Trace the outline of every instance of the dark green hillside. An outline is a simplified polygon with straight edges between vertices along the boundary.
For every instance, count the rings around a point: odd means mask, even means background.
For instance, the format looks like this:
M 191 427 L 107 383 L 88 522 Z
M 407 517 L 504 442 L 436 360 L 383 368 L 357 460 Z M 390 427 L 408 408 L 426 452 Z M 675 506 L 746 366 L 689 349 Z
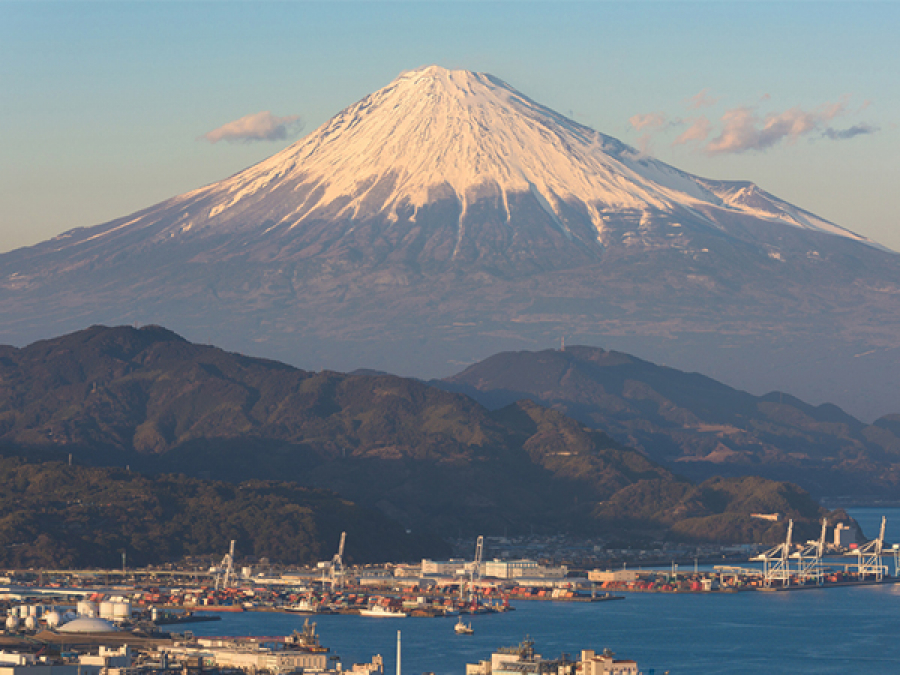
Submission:
M 661 486 L 658 505 L 646 500 L 642 508 L 657 512 L 668 508 L 668 495 L 685 495 L 693 486 L 646 456 L 559 412 L 522 399 L 491 411 L 465 395 L 447 392 L 417 381 L 378 373 L 305 372 L 273 361 L 255 359 L 188 342 L 163 328 L 96 327 L 20 349 L 0 347 L 0 449 L 35 459 L 64 459 L 71 453 L 78 464 L 126 467 L 149 474 L 178 473 L 235 483 L 249 480 L 292 481 L 301 486 L 333 490 L 365 508 L 379 511 L 414 532 L 449 537 L 522 532 L 587 534 L 615 530 L 616 522 L 604 516 L 604 508 L 645 485 Z M 677 520 L 621 514 L 615 516 L 644 524 L 663 535 Z
M 71 451 L 82 463 L 125 466 L 152 472 L 177 472 L 231 481 L 248 479 L 291 480 L 306 486 L 331 488 L 360 504 L 378 509 L 417 531 L 425 530 L 452 536 L 482 532 L 582 530 L 593 526 L 586 503 L 605 498 L 637 479 L 651 477 L 674 481 L 672 474 L 569 418 L 527 402 L 491 413 L 470 398 L 390 375 L 348 375 L 326 371 L 312 373 L 191 343 L 160 327 L 138 329 L 96 327 L 20 349 L 5 348 L 0 358 L 0 441 L 13 451 L 37 457 L 63 457 Z
M 288 564 L 307 564 L 332 557 L 342 531 L 347 531 L 346 560 L 358 563 L 416 559 L 447 553 L 446 546 L 436 537 L 408 536 L 399 525 L 375 511 L 365 510 L 329 491 L 305 489 L 285 482 L 246 481 L 237 485 L 168 475 L 149 477 L 121 469 L 87 468 L 52 462 L 33 464 L 12 457 L 0 459 L 0 566 L 13 567 L 120 567 L 123 550 L 129 565 L 140 566 L 178 560 L 187 555 L 225 555 L 233 538 L 239 557 L 250 556 Z
M 798 541 L 819 537 L 821 518 L 828 516 L 830 526 L 851 520 L 842 512 L 828 513 L 796 485 L 754 477 L 741 478 L 712 478 L 696 486 L 686 483 L 666 483 L 655 480 L 640 481 L 620 491 L 611 500 L 597 505 L 593 514 L 598 520 L 636 531 L 652 529 L 669 529 L 673 537 L 689 541 L 707 541 L 723 543 L 764 542 L 778 541 L 784 537 L 788 520 L 794 520 Z M 773 522 L 751 516 L 755 514 L 780 514 L 780 521 Z
M 675 471 L 699 480 L 718 475 L 740 476 L 755 475 L 796 482 L 818 496 L 897 497 L 900 493 L 900 427 L 895 416 L 887 416 L 868 426 L 833 405 L 812 406 L 781 392 L 758 397 L 732 388 L 702 375 L 660 366 L 620 352 L 573 345 L 564 351 L 506 352 L 491 357 L 436 385 L 469 395 L 492 409 L 525 398 L 555 409 L 591 427 L 601 429 L 623 444 L 635 448 Z

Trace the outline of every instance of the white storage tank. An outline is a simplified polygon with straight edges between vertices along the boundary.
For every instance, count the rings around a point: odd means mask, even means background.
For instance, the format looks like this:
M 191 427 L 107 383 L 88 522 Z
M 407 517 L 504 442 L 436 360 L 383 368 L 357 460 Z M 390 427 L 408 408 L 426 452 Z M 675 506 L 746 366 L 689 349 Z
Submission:
M 114 605 L 117 604 L 109 601 L 102 601 L 99 605 L 99 618 L 110 620 L 114 618 Z
M 97 608 L 94 603 L 85 601 L 79 601 L 76 606 L 77 614 L 82 617 L 93 618 L 97 618 Z
M 131 619 L 131 602 L 118 602 L 113 604 L 113 619 L 116 621 L 123 621 Z
M 31 631 L 35 630 L 37 627 L 37 619 L 34 615 L 30 615 L 25 618 L 24 625 L 25 629 Z
M 51 611 L 46 614 L 45 618 L 47 626 L 51 629 L 57 628 L 62 622 L 62 618 L 58 611 Z
M 10 613 L 6 620 L 6 628 L 10 631 L 14 631 L 18 629 L 19 625 L 19 619 L 14 613 Z

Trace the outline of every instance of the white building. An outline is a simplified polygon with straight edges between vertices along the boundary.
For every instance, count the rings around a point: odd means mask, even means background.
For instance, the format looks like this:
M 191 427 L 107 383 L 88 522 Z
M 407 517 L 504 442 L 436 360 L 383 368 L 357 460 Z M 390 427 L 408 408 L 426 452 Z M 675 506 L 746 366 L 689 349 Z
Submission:
M 421 575 L 452 576 L 458 576 L 466 574 L 474 563 L 468 563 L 463 559 L 451 559 L 447 561 L 434 561 L 427 559 L 423 559 L 421 565 Z
M 534 643 L 529 638 L 516 647 L 502 648 L 493 654 L 490 660 L 484 660 L 476 664 L 466 664 L 466 675 L 638 675 L 638 667 L 636 661 L 615 659 L 613 653 L 607 650 L 598 656 L 593 650 L 584 650 L 581 654 L 581 660 L 577 662 L 564 658 L 553 660 L 546 660 L 534 652 Z
M 64 663 L 29 654 L 0 652 L 0 675 L 100 675 L 101 671 L 105 675 L 123 675 L 132 665 L 132 657 L 131 650 L 127 645 L 114 649 L 101 645 L 97 655 L 80 655 L 77 663 Z
M 613 659 L 614 655 L 608 650 L 597 656 L 593 650 L 583 650 L 579 665 L 580 675 L 638 675 L 638 669 L 636 661 L 632 660 L 623 660 Z
M 0 675 L 78 675 L 78 665 L 72 664 L 55 663 L 43 658 L 39 658 L 32 654 L 24 654 L 0 652 Z
M 328 669 L 328 655 L 324 651 L 319 653 L 295 650 L 273 650 L 251 642 L 236 643 L 224 640 L 200 640 L 196 646 L 181 646 L 161 648 L 160 652 L 169 661 L 180 661 L 186 658 L 199 659 L 204 666 L 239 669 L 252 674 L 263 671 L 276 675 L 282 675 L 299 671 L 325 673 Z
M 506 561 L 497 559 L 484 563 L 484 576 L 503 579 L 531 578 L 550 579 L 558 579 L 565 578 L 568 572 L 566 566 L 554 567 L 545 567 L 533 560 L 526 559 Z
M 492 654 L 491 659 L 481 661 L 477 664 L 466 664 L 466 675 L 575 675 L 575 663 L 567 660 L 546 660 L 534 652 L 534 643 L 531 639 L 527 638 L 516 647 L 505 647 Z
M 342 672 L 339 663 L 337 669 L 329 669 L 329 655 L 326 649 L 319 646 L 314 625 L 310 626 L 305 622 L 303 632 L 288 637 L 284 643 L 268 641 L 264 642 L 253 639 L 215 638 L 199 638 L 196 643 L 160 648 L 160 662 L 199 661 L 205 667 L 228 669 L 238 669 L 250 674 L 265 672 L 271 675 L 285 675 L 289 673 L 316 673 L 336 675 Z M 380 675 L 383 671 L 383 658 L 377 655 L 370 664 L 354 664 L 352 671 L 358 675 Z
M 79 655 L 78 667 L 80 675 L 119 675 L 132 666 L 132 654 L 129 645 L 123 645 L 116 649 L 100 645 L 98 655 Z

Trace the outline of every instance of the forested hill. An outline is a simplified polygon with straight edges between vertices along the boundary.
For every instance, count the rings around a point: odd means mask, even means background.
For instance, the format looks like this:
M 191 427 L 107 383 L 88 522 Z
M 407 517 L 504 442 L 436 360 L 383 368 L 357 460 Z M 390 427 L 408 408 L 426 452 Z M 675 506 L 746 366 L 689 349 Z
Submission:
M 622 444 L 641 450 L 651 459 L 697 481 L 717 475 L 739 476 L 758 475 L 797 483 L 821 499 L 852 496 L 860 500 L 876 498 L 892 500 L 900 499 L 900 415 L 884 416 L 869 426 L 831 404 L 813 406 L 780 391 L 757 397 L 701 375 L 654 364 L 625 353 L 586 346 L 567 346 L 565 350 L 522 351 L 498 353 L 435 385 L 469 395 L 491 409 L 525 398 L 559 411 L 588 426 L 603 430 Z
M 752 510 L 778 510 L 814 525 L 821 512 L 815 502 L 792 486 L 770 481 L 750 487 L 734 480 L 727 489 L 702 490 L 598 430 L 529 401 L 519 401 L 491 412 L 465 395 L 443 391 L 414 380 L 383 374 L 314 373 L 189 342 L 155 325 L 142 328 L 97 326 L 20 349 L 0 347 L 0 450 L 33 459 L 64 460 L 70 453 L 78 464 L 126 467 L 146 473 L 178 473 L 235 483 L 249 479 L 291 481 L 303 486 L 331 489 L 360 506 L 380 511 L 413 532 L 445 537 L 523 533 L 622 534 L 623 508 L 639 510 L 625 519 L 634 536 L 682 536 L 700 540 L 739 541 L 748 535 L 772 542 L 783 536 L 783 525 L 763 531 L 749 521 Z M 706 521 L 709 526 L 674 530 L 676 522 L 729 512 L 729 526 Z
M 128 565 L 141 566 L 179 560 L 185 556 L 210 555 L 220 559 L 235 539 L 238 559 L 267 557 L 272 563 L 307 564 L 331 558 L 337 548 L 341 531 L 347 531 L 345 560 L 354 564 L 447 555 L 449 549 L 439 538 L 407 534 L 400 525 L 376 511 L 361 508 L 329 491 L 309 489 L 285 482 L 248 481 L 238 485 L 171 475 L 148 477 L 123 469 L 78 467 L 58 462 L 29 463 L 17 458 L 0 458 L 0 565 L 7 567 L 119 567 L 125 551 Z

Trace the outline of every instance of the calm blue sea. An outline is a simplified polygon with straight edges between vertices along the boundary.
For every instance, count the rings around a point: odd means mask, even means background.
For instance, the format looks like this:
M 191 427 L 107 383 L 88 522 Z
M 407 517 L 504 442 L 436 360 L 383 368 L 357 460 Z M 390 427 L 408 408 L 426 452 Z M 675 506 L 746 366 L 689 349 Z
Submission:
M 472 617 L 474 636 L 457 636 L 453 631 L 454 619 L 380 619 L 346 616 L 327 616 L 316 618 L 322 642 L 346 665 L 370 660 L 375 653 L 385 656 L 387 675 L 394 674 L 397 630 L 401 630 L 403 674 L 416 675 L 432 670 L 437 675 L 465 675 L 465 664 L 485 659 L 498 647 L 518 644 L 527 634 L 535 640 L 537 651 L 547 658 L 566 653 L 576 657 L 582 648 L 598 650 L 609 647 L 622 658 L 634 658 L 645 675 L 650 672 L 692 675 L 786 673 L 794 675 L 839 673 L 900 674 L 900 585 L 776 593 L 704 594 L 628 594 L 625 600 L 590 604 L 517 600 L 515 613 Z M 248 613 L 223 616 L 220 622 L 193 625 L 197 635 L 285 635 L 302 624 L 302 618 L 284 614 Z M 852 509 L 868 536 L 876 535 L 882 513 L 888 517 L 888 541 L 900 541 L 900 509 Z

